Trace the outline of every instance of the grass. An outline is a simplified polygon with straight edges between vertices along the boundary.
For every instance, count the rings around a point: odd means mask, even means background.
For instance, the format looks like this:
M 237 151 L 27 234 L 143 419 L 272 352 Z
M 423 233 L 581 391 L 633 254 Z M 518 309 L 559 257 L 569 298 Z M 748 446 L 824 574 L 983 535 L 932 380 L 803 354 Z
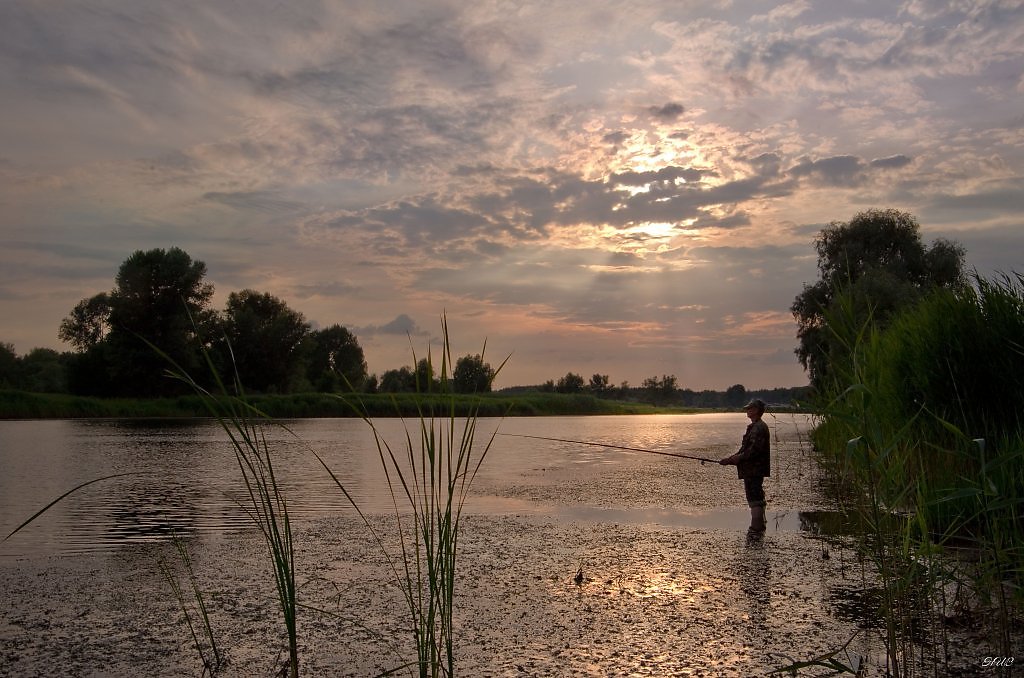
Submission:
M 1024 286 L 1019 278 L 992 282 L 977 280 L 974 289 L 956 294 L 940 292 L 902 315 L 884 331 L 868 331 L 869 323 L 856 325 L 853 310 L 842 305 L 828 320 L 829 329 L 843 345 L 847 358 L 834 366 L 837 378 L 831 390 L 822 394 L 822 419 L 812 435 L 825 464 L 845 491 L 841 495 L 860 521 L 859 547 L 881 585 L 880 605 L 890 673 L 898 678 L 922 671 L 948 671 L 946 626 L 952 617 L 984 622 L 995 655 L 1011 656 L 1024 602 L 1024 441 L 1018 403 L 1005 404 L 1008 394 L 1021 392 L 1024 356 L 1018 341 L 1024 330 Z M 966 550 L 970 558 L 957 557 Z
M 372 430 L 392 498 L 399 545 L 398 555 L 390 553 L 385 537 L 372 524 L 335 473 L 315 450 L 311 451 L 371 532 L 405 600 L 405 613 L 417 653 L 416 660 L 398 666 L 387 674 L 413 667 L 421 678 L 455 675 L 454 632 L 454 593 L 457 582 L 457 553 L 462 510 L 471 485 L 495 438 L 493 433 L 481 450 L 476 447 L 476 426 L 485 398 L 456 395 L 450 391 L 451 356 L 446 319 L 442 319 L 444 340 L 440 368 L 441 393 L 389 398 L 392 412 L 400 417 L 409 406 L 416 408 L 417 424 L 411 428 L 407 425 L 403 446 L 394 446 L 379 433 L 363 397 L 337 397 L 337 401 L 363 419 Z M 262 427 L 272 422 L 267 413 L 244 394 L 237 378 L 233 386 L 237 395 L 225 395 L 224 384 L 217 379 L 222 394 L 211 394 L 182 371 L 174 370 L 170 375 L 189 384 L 228 434 L 251 501 L 244 507 L 268 546 L 289 649 L 286 671 L 293 678 L 299 675 L 297 629 L 298 594 L 294 543 L 287 502 L 273 467 L 273 457 Z M 220 663 L 200 591 L 192 579 L 194 596 L 200 609 L 214 657 L 208 658 L 192 623 L 181 587 L 170 577 L 204 667 Z M 179 545 L 181 556 L 191 574 L 187 552 Z
M 357 417 L 366 414 L 376 417 L 416 417 L 421 409 L 454 406 L 460 416 L 542 416 L 680 413 L 697 411 L 691 409 L 663 408 L 645 404 L 601 399 L 588 394 L 567 394 L 535 392 L 515 395 L 434 393 L 356 394 L 311 393 L 280 395 L 246 395 L 246 402 L 259 411 L 275 419 L 330 417 Z M 159 399 L 112 399 L 6 390 L 0 390 L 0 418 L 12 419 L 81 418 L 186 418 L 211 416 L 202 396 L 193 395 Z
M 221 669 L 225 662 L 220 652 L 212 626 L 202 590 L 200 589 L 190 556 L 184 543 L 175 536 L 174 543 L 188 578 L 190 595 L 186 594 L 171 567 L 165 560 L 161 559 L 160 566 L 166 580 L 171 587 L 183 615 L 197 653 L 204 666 L 203 675 L 213 676 Z M 194 621 L 189 600 L 195 601 L 198 619 Z M 201 631 L 195 630 L 198 625 Z

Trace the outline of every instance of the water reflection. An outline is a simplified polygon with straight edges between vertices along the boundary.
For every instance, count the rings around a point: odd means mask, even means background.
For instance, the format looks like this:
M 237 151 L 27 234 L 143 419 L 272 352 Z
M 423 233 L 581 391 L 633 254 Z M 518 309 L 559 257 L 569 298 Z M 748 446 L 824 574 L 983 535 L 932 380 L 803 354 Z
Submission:
M 170 534 L 232 531 L 251 527 L 239 503 L 248 500 L 229 441 L 217 423 L 207 420 L 0 421 L 0 530 L 4 535 L 30 515 L 77 484 L 115 474 L 131 474 L 88 486 L 66 498 L 30 526 L 0 547 L 0 556 L 106 550 L 132 543 L 166 539 Z M 725 471 L 660 456 L 503 437 L 496 441 L 474 485 L 465 510 L 478 513 L 546 515 L 560 521 L 591 521 L 733 530 L 745 525 L 745 510 L 727 507 L 736 497 L 712 481 Z M 366 513 L 390 512 L 393 508 L 371 431 L 358 419 L 288 421 L 297 436 L 272 426 L 265 431 L 293 517 L 297 520 L 351 512 L 351 506 L 308 449 L 317 451 Z M 484 441 L 500 424 L 503 431 L 543 436 L 569 436 L 576 439 L 661 450 L 730 449 L 743 425 L 742 415 L 688 415 L 648 417 L 557 417 L 480 420 L 477 432 Z M 396 419 L 376 422 L 382 434 L 403 454 L 405 444 L 405 425 Z M 777 530 L 798 530 L 795 515 L 780 515 Z M 787 440 L 781 440 L 779 458 L 785 461 Z
M 743 547 L 737 550 L 736 567 L 740 590 L 744 595 L 747 607 L 747 618 L 757 632 L 762 635 L 767 632 L 768 611 L 771 605 L 771 594 L 772 584 L 770 558 L 767 552 L 765 532 L 747 531 Z

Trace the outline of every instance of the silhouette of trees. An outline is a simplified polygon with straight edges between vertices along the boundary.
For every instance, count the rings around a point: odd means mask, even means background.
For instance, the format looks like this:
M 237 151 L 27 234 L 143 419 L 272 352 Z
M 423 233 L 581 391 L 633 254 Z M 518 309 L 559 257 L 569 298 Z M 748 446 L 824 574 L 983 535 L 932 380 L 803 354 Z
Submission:
M 308 380 L 315 390 L 325 392 L 363 388 L 367 380 L 367 366 L 363 351 L 356 338 L 350 331 L 341 325 L 336 324 L 310 333 L 308 340 L 310 346 L 307 373 Z
M 234 367 L 244 388 L 264 392 L 289 392 L 303 374 L 305 365 L 304 342 L 309 333 L 309 327 L 302 314 L 290 308 L 285 302 L 273 295 L 248 289 L 229 294 L 221 325 L 223 338 L 230 345 L 230 354 L 224 353 L 222 364 Z M 220 343 L 221 350 L 226 351 L 228 347 Z
M 486 363 L 480 354 L 463 356 L 457 360 L 453 372 L 453 390 L 458 393 L 491 393 L 495 371 L 490 364 Z
M 790 308 L 798 324 L 796 356 L 808 373 L 812 385 L 820 388 L 829 379 L 829 363 L 844 360 L 846 350 L 829 329 L 828 319 L 841 301 L 852 308 L 854 320 L 858 325 L 871 324 L 876 327 L 884 327 L 897 311 L 907 308 L 933 288 L 960 288 L 966 281 L 963 270 L 965 251 L 960 244 L 938 238 L 929 248 L 922 243 L 919 223 L 911 214 L 892 209 L 882 210 L 872 209 L 857 214 L 848 222 L 833 222 L 819 233 L 815 241 L 820 279 L 804 287 Z
M 207 266 L 178 248 L 135 251 L 120 267 L 115 278 L 115 288 L 108 294 L 97 294 L 80 302 L 61 324 L 58 335 L 79 350 L 81 356 L 69 364 L 69 382 L 86 392 L 99 395 L 164 395 L 182 390 L 180 384 L 160 377 L 168 366 L 167 359 L 153 350 L 156 346 L 183 369 L 194 370 L 199 364 L 202 330 L 211 328 L 215 316 L 209 307 L 214 288 L 204 281 Z

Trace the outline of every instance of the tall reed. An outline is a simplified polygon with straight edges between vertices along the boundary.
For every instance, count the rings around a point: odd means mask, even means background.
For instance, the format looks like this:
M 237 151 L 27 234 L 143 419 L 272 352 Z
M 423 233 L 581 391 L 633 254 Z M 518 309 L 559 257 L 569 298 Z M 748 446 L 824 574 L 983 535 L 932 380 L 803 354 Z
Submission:
M 427 400 L 418 410 L 418 420 L 412 427 L 406 422 L 404 440 L 397 444 L 386 439 L 365 410 L 360 414 L 372 431 L 391 497 L 397 529 L 398 553 L 393 557 L 380 532 L 375 529 L 331 470 L 321 462 L 372 533 L 389 566 L 402 593 L 411 635 L 416 646 L 417 658 L 413 667 L 421 678 L 456 675 L 454 618 L 458 549 L 462 512 L 472 484 L 495 439 L 497 429 L 485 439 L 482 449 L 478 448 L 477 431 L 479 405 L 460 417 L 451 382 L 452 357 L 446 316 L 442 316 L 443 339 L 438 385 L 447 403 L 438 408 L 436 399 Z M 417 390 L 431 391 L 433 379 L 427 379 Z M 427 362 L 433 374 L 435 366 L 432 353 L 428 351 Z M 507 362 L 507 357 L 495 371 L 495 376 Z
M 973 288 L 956 293 L 938 292 L 898 317 L 885 331 L 869 331 L 870 323 L 856 325 L 853 309 L 840 301 L 827 324 L 843 348 L 843 358 L 833 365 L 837 380 L 822 397 L 823 418 L 813 435 L 829 466 L 852 486 L 851 503 L 867 527 L 860 543 L 877 570 L 882 592 L 885 640 L 893 676 L 913 675 L 916 666 L 946 666 L 944 620 L 951 613 L 944 594 L 951 589 L 970 589 L 956 603 L 972 607 L 993 624 L 994 651 L 1012 655 L 1012 629 L 1021 606 L 1024 487 L 1024 462 L 1019 404 L 1006 394 L 1021 392 L 1024 357 L 1018 341 L 1024 334 L 1024 287 L 1019 276 L 990 282 L 977 278 Z M 954 542 L 969 546 L 977 561 L 971 566 L 951 556 L 946 547 Z
M 215 393 L 208 390 L 176 365 L 167 375 L 187 384 L 200 394 L 209 412 L 218 422 L 229 437 L 248 496 L 248 503 L 239 504 L 260 531 L 270 555 L 277 595 L 288 644 L 287 675 L 297 678 L 299 674 L 299 659 L 297 637 L 297 597 L 295 551 L 291 523 L 286 498 L 275 471 L 272 454 L 265 433 L 265 427 L 271 423 L 268 417 L 246 402 L 244 390 L 235 371 L 232 391 L 227 389 L 209 354 L 204 353 L 209 370 L 219 392 Z

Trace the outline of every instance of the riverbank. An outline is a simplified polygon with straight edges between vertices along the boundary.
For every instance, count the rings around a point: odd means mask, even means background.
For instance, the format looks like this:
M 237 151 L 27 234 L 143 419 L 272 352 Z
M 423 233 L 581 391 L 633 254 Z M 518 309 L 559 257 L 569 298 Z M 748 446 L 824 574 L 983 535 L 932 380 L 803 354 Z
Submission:
M 361 413 L 374 417 L 417 417 L 421 411 L 449 414 L 453 405 L 457 416 L 466 416 L 474 409 L 479 416 L 534 416 L 672 414 L 714 411 L 691 408 L 658 407 L 644 403 L 604 399 L 587 394 L 571 394 L 528 392 L 514 395 L 492 394 L 469 395 L 413 394 L 335 394 L 317 393 L 247 396 L 247 402 L 270 417 L 281 419 L 296 418 L 356 417 Z M 0 419 L 153 418 L 188 418 L 209 416 L 210 412 L 202 399 L 194 395 L 154 399 L 100 398 L 0 390 Z

